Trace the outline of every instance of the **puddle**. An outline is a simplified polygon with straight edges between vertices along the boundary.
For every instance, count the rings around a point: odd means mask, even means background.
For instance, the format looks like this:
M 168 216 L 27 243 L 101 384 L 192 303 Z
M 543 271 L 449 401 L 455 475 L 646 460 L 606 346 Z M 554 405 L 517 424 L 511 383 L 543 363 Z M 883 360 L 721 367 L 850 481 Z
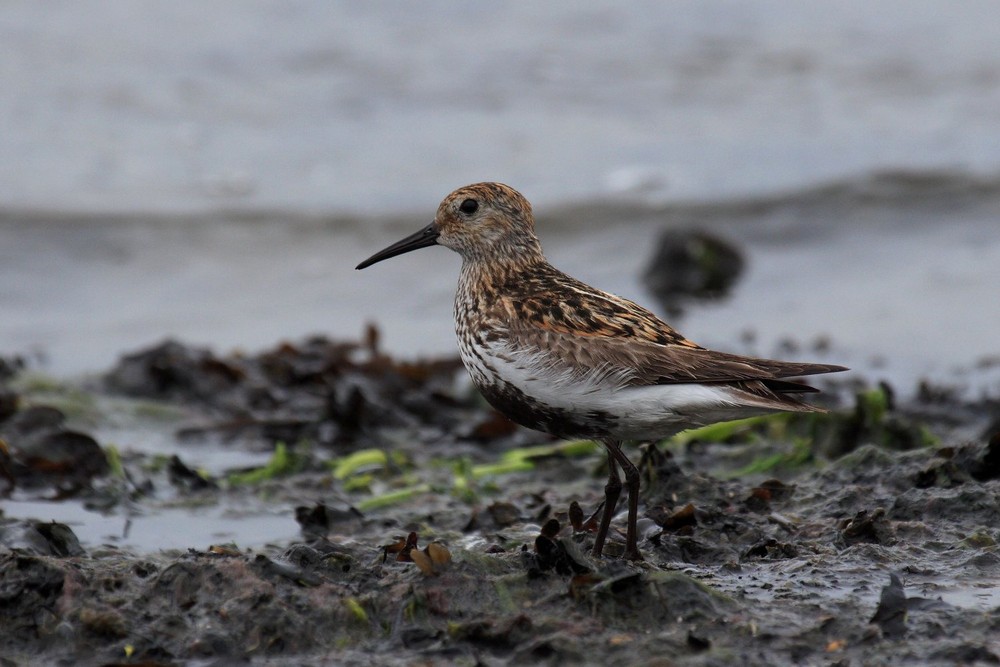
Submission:
M 232 543 L 241 548 L 261 548 L 267 545 L 288 543 L 299 537 L 299 530 L 290 508 L 258 507 L 251 509 L 245 506 L 224 503 L 207 505 L 196 509 L 180 508 L 141 508 L 130 516 L 123 516 L 117 511 L 113 514 L 104 514 L 86 509 L 79 501 L 46 502 L 8 499 L 3 502 L 4 516 L 11 519 L 31 519 L 64 523 L 70 527 L 87 550 L 97 549 L 102 545 L 112 545 L 118 548 L 144 553 L 171 550 L 206 549 L 213 544 Z

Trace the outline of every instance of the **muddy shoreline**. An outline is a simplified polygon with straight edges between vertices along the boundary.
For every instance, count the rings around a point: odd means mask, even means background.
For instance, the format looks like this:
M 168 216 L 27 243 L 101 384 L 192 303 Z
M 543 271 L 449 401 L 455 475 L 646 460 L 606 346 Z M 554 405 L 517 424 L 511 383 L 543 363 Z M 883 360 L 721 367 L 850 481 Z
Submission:
M 234 660 L 271 664 L 639 664 L 997 664 L 1000 660 L 1000 399 L 924 384 L 900 405 L 893 388 L 854 378 L 824 380 L 828 416 L 776 418 L 709 428 L 629 450 L 643 470 L 641 565 L 590 559 L 587 519 L 601 501 L 603 456 L 590 443 L 562 443 L 512 425 L 486 408 L 454 358 L 401 362 L 381 350 L 374 328 L 358 341 L 304 340 L 251 355 L 225 355 L 171 341 L 124 357 L 108 373 L 81 386 L 45 381 L 7 360 L 0 406 L 0 508 L 0 654 L 3 664 L 230 664 Z M 259 544 L 194 541 L 179 549 L 76 537 L 84 529 L 11 510 L 76 502 L 95 515 L 120 517 L 125 526 L 179 511 L 182 542 L 184 519 L 218 511 L 221 521 L 258 529 Z M 199 467 L 186 461 L 214 448 L 256 456 L 257 465 Z M 169 455 L 129 444 L 156 437 L 184 444 Z M 118 443 L 104 441 L 123 410 L 135 419 Z M 299 531 L 298 539 L 267 535 L 273 520 Z M 607 553 L 621 549 L 621 535 L 613 534 Z

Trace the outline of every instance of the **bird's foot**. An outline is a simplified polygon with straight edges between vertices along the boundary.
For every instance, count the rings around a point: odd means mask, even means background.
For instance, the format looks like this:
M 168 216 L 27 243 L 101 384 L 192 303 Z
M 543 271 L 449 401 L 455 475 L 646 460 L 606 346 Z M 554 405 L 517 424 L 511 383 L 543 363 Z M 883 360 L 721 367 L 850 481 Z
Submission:
M 631 550 L 627 549 L 626 550 L 622 557 L 624 560 L 632 562 L 641 562 L 645 561 L 637 547 Z

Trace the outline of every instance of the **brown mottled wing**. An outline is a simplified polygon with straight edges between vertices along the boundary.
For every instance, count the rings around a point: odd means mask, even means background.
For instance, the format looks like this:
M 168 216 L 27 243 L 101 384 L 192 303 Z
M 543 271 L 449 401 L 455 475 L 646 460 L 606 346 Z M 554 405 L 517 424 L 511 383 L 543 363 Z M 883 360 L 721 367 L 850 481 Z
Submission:
M 651 342 L 663 346 L 668 345 L 699 349 L 698 345 L 684 337 L 649 311 L 633 302 L 593 288 L 544 264 L 530 274 L 518 276 L 518 280 L 506 284 L 499 290 L 502 295 L 494 307 L 492 315 L 512 326 L 566 334 L 590 341 L 599 338 L 618 338 Z
M 809 386 L 780 380 L 786 378 L 842 371 L 847 369 L 835 365 L 789 362 L 747 357 L 680 345 L 662 345 L 632 338 L 601 336 L 579 336 L 541 327 L 524 325 L 508 329 L 507 335 L 516 347 L 533 348 L 552 351 L 571 367 L 579 368 L 582 374 L 589 369 L 599 368 L 628 370 L 628 386 L 717 382 L 722 383 L 752 380 L 768 380 L 772 390 L 779 392 L 811 391 Z
M 491 314 L 515 349 L 536 349 L 557 356 L 560 363 L 583 374 L 599 369 L 607 375 L 621 378 L 625 386 L 695 383 L 725 383 L 759 396 L 816 391 L 807 385 L 781 379 L 847 370 L 840 366 L 761 359 L 707 350 L 684 337 L 649 311 L 628 300 L 595 289 L 547 266 L 516 284 L 506 285 Z

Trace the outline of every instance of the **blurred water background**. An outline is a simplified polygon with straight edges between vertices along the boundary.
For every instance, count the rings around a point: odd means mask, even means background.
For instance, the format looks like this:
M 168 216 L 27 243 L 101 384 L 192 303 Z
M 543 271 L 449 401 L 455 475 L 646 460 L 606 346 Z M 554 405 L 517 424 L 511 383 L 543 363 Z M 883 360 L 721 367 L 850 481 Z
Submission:
M 218 349 L 257 348 L 312 333 L 355 337 L 367 320 L 381 323 L 387 350 L 409 355 L 454 352 L 450 306 L 459 260 L 444 249 L 429 249 L 356 273 L 356 262 L 430 220 L 440 199 L 455 187 L 479 180 L 504 180 L 533 201 L 544 245 L 553 263 L 587 281 L 655 307 L 639 280 L 661 228 L 698 226 L 719 233 L 744 250 L 749 268 L 735 292 L 725 301 L 690 309 L 677 324 L 690 338 L 723 349 L 847 363 L 908 386 L 921 377 L 943 380 L 996 367 L 1000 349 L 1000 27 L 993 2 L 926 0 L 820 3 L 784 1 L 426 3 L 92 0 L 39 2 L 8 0 L 0 12 L 0 354 L 27 353 L 57 376 L 102 371 L 120 354 L 172 336 Z

